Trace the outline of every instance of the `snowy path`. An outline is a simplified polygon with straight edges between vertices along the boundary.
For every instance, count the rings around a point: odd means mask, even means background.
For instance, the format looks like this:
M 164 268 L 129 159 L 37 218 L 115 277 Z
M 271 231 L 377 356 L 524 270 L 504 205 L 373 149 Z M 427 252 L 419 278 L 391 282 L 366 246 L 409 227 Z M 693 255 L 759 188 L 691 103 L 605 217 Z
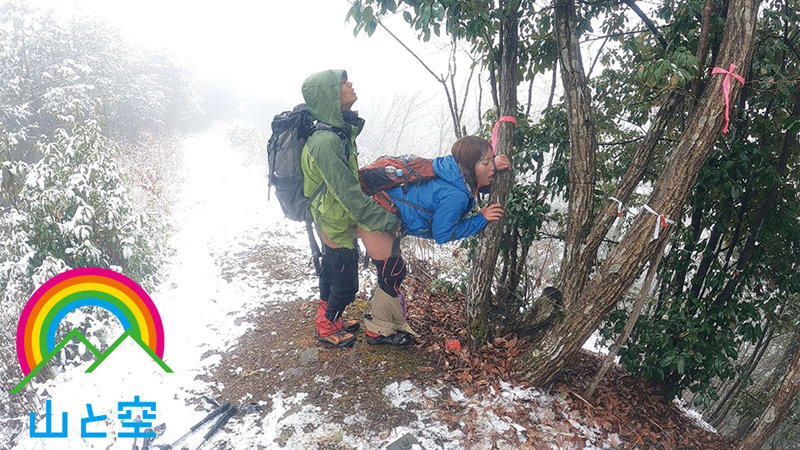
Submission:
M 257 308 L 269 303 L 311 297 L 315 281 L 309 276 L 306 282 L 269 280 L 241 266 L 241 273 L 236 273 L 237 263 L 226 260 L 239 250 L 253 246 L 267 239 L 277 240 L 288 249 L 284 260 L 273 262 L 304 268 L 307 243 L 304 227 L 284 219 L 274 198 L 268 205 L 266 198 L 267 186 L 262 167 L 244 164 L 244 154 L 233 149 L 223 130 L 213 130 L 204 134 L 188 138 L 182 146 L 183 166 L 179 198 L 173 209 L 175 232 L 172 243 L 176 253 L 168 265 L 166 281 L 150 295 L 158 308 L 164 325 L 165 337 L 164 360 L 175 372 L 167 375 L 140 351 L 122 346 L 92 374 L 83 373 L 91 362 L 68 369 L 49 382 L 33 384 L 42 399 L 51 398 L 54 417 L 53 430 L 61 431 L 61 412 L 68 412 L 67 438 L 29 438 L 26 433 L 18 438 L 17 448 L 55 449 L 78 448 L 131 448 L 132 438 L 114 438 L 116 432 L 125 431 L 117 418 L 117 401 L 132 401 L 136 394 L 144 401 L 156 402 L 157 412 L 152 425 L 166 424 L 166 433 L 156 441 L 162 444 L 171 443 L 203 417 L 210 406 L 203 401 L 201 412 L 185 404 L 210 395 L 210 387 L 197 377 L 208 373 L 219 360 L 219 354 L 236 345 L 236 338 L 248 330 L 247 317 Z M 92 404 L 94 416 L 107 415 L 107 423 L 90 425 L 88 431 L 107 431 L 107 438 L 81 439 L 80 419 L 88 417 L 86 403 Z M 184 441 L 192 449 L 200 443 L 201 433 Z M 220 268 L 228 263 L 235 269 L 224 277 Z M 44 429 L 43 421 L 39 420 L 38 430 Z

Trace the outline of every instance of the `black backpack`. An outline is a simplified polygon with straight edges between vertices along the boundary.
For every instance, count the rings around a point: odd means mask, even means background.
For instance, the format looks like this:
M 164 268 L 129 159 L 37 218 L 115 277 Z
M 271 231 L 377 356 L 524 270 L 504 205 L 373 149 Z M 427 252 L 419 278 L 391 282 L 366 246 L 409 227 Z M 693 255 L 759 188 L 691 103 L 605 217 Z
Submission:
M 321 255 L 312 227 L 313 220 L 310 209 L 311 201 L 326 190 L 324 182 L 311 197 L 305 197 L 303 189 L 304 179 L 301 164 L 302 151 L 308 138 L 314 131 L 321 130 L 332 131 L 342 139 L 346 150 L 349 154 L 349 142 L 342 132 L 324 123 L 315 123 L 314 119 L 305 104 L 301 104 L 289 111 L 285 111 L 275 116 L 271 124 L 273 134 L 268 141 L 267 152 L 269 169 L 268 174 L 269 183 L 268 196 L 272 186 L 275 186 L 275 192 L 285 216 L 290 220 L 306 222 L 315 267 L 319 273 L 319 259 Z
M 275 192 L 285 216 L 291 220 L 309 222 L 311 218 L 310 209 L 310 199 L 303 195 L 303 175 L 301 165 L 301 154 L 307 139 L 313 131 L 314 119 L 305 104 L 297 105 L 293 110 L 283 112 L 275 116 L 271 124 L 273 133 L 268 142 L 267 151 L 269 170 L 269 190 L 275 185 Z

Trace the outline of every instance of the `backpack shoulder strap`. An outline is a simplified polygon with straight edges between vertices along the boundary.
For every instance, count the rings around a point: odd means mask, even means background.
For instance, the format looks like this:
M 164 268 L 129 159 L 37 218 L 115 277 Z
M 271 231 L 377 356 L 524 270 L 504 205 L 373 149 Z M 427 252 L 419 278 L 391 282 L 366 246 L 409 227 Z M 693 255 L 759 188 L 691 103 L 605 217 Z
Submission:
M 394 196 L 387 193 L 388 197 L 395 201 L 406 205 L 418 210 L 426 214 L 428 214 L 427 225 L 429 236 L 433 237 L 432 228 L 432 223 L 433 219 L 434 211 L 416 204 L 400 197 Z
M 310 135 L 319 130 L 332 132 L 339 137 L 342 142 L 345 153 L 345 159 L 349 161 L 350 151 L 350 141 L 348 137 L 344 131 L 340 129 L 323 122 L 317 122 L 312 126 Z

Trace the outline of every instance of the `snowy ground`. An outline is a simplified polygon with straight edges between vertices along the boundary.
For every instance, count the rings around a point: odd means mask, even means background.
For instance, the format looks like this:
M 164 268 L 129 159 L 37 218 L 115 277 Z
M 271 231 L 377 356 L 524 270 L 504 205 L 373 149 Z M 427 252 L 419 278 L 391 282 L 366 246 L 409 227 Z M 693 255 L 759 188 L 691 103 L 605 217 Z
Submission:
M 28 438 L 27 429 L 16 439 L 16 449 L 131 448 L 134 439 L 115 436 L 124 431 L 117 416 L 117 401 L 132 401 L 138 395 L 142 401 L 157 402 L 155 425 L 166 424 L 163 436 L 157 437 L 156 444 L 172 444 L 213 408 L 203 397 L 211 397 L 212 386 L 200 380 L 210 373 L 220 361 L 221 354 L 236 347 L 237 338 L 250 329 L 249 321 L 257 308 L 315 296 L 315 279 L 307 265 L 307 237 L 302 226 L 284 219 L 274 198 L 267 204 L 264 167 L 244 164 L 245 155 L 232 149 L 222 129 L 187 139 L 183 145 L 183 178 L 178 203 L 174 206 L 176 231 L 173 244 L 176 252 L 166 281 L 151 295 L 163 319 L 166 343 L 164 360 L 175 372 L 167 375 L 140 352 L 128 347 L 117 351 L 93 374 L 83 373 L 91 361 L 62 373 L 45 384 L 33 384 L 41 399 L 52 399 L 53 430 L 61 430 L 61 412 L 68 412 L 67 438 Z M 539 422 L 537 433 L 552 432 L 553 440 L 562 444 L 526 442 L 531 448 L 606 448 L 620 444 L 616 434 L 604 432 L 592 423 L 583 423 L 560 396 L 503 384 L 499 392 L 486 396 L 466 396 L 459 390 L 444 386 L 439 388 L 420 388 L 409 381 L 389 383 L 380 393 L 392 406 L 405 409 L 416 418 L 385 436 L 352 436 L 339 431 L 339 424 L 327 422 L 321 417 L 319 408 L 307 402 L 305 393 L 286 395 L 278 392 L 269 401 L 245 408 L 207 442 L 201 441 L 210 423 L 191 435 L 177 447 L 197 448 L 277 448 L 276 438 L 289 429 L 294 430 L 289 439 L 281 441 L 285 448 L 313 448 L 326 439 L 344 447 L 371 449 L 382 448 L 403 437 L 430 450 L 435 448 L 462 448 L 463 428 L 471 420 L 484 426 L 483 440 L 473 442 L 474 448 L 515 448 L 506 438 L 516 435 L 518 442 L 525 429 L 511 418 L 495 412 L 515 406 L 518 413 L 527 415 L 527 422 Z M 309 275 L 296 278 L 268 274 L 247 265 L 231 264 L 226 258 L 232 258 L 237 252 L 267 241 L 279 244 L 285 253 L 276 266 L 294 266 L 294 271 Z M 81 439 L 81 419 L 88 417 L 86 403 L 92 404 L 93 414 L 108 416 L 106 421 L 89 425 L 88 431 L 107 431 L 108 437 Z M 431 404 L 447 403 L 471 413 L 454 426 L 433 410 Z M 570 441 L 554 440 L 567 432 L 556 428 L 560 420 L 572 424 Z M 305 432 L 307 425 L 324 423 L 311 432 Z M 343 421 L 361 420 L 357 411 Z M 44 430 L 40 414 L 37 429 Z
M 174 209 L 175 236 L 172 243 L 176 251 L 166 282 L 150 295 L 159 310 L 165 329 L 165 361 L 175 373 L 166 374 L 140 351 L 118 349 L 92 374 L 83 373 L 92 361 L 67 370 L 45 384 L 31 383 L 42 399 L 51 399 L 54 418 L 52 430 L 61 431 L 61 412 L 68 412 L 67 438 L 28 438 L 27 431 L 17 438 L 17 448 L 107 448 L 131 448 L 133 438 L 114 438 L 115 432 L 123 431 L 117 416 L 117 402 L 133 400 L 137 394 L 141 401 L 156 402 L 157 412 L 152 425 L 166 424 L 166 433 L 156 441 L 163 444 L 171 443 L 202 418 L 210 405 L 198 400 L 211 389 L 196 377 L 207 372 L 219 361 L 219 354 L 234 347 L 238 336 L 248 330 L 247 314 L 264 304 L 312 297 L 315 283 L 311 278 L 303 280 L 272 280 L 269 284 L 252 275 L 228 274 L 228 282 L 218 268 L 220 258 L 265 239 L 277 239 L 288 249 L 297 249 L 275 264 L 306 264 L 302 257 L 308 244 L 305 229 L 298 224 L 284 220 L 274 199 L 268 204 L 266 200 L 267 187 L 262 168 L 243 165 L 244 155 L 231 149 L 224 132 L 216 130 L 205 134 L 188 138 L 182 147 L 184 165 L 178 202 Z M 94 416 L 107 414 L 108 423 L 89 425 L 88 431 L 107 431 L 108 438 L 81 439 L 80 419 L 88 417 L 86 403 L 92 404 Z M 202 404 L 204 410 L 195 411 L 195 404 Z M 44 430 L 44 423 L 39 416 L 39 430 Z

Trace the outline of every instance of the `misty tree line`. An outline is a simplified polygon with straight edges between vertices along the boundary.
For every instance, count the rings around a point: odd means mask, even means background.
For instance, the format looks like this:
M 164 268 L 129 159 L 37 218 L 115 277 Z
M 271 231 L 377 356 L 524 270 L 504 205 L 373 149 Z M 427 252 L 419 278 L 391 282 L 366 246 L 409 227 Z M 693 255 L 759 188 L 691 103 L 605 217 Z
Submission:
M 705 418 L 724 432 L 741 439 L 741 448 L 797 443 L 800 408 L 794 401 L 800 379 L 800 260 L 800 197 L 798 193 L 798 134 L 800 130 L 800 24 L 797 0 L 660 0 L 646 13 L 633 1 L 530 1 L 357 0 L 348 12 L 357 32 L 375 33 L 383 15 L 400 14 L 423 41 L 443 35 L 468 53 L 482 74 L 473 78 L 488 86 L 494 107 L 484 113 L 484 126 L 467 132 L 487 135 L 497 116 L 515 115 L 518 125 L 501 124 L 497 152 L 513 156 L 515 176 L 499 176 L 489 201 L 500 201 L 509 212 L 503 223 L 489 226 L 476 247 L 467 294 L 468 323 L 473 349 L 509 331 L 519 334 L 530 346 L 515 362 L 516 376 L 540 385 L 549 383 L 596 329 L 610 344 L 623 331 L 646 268 L 656 260 L 655 285 L 646 295 L 639 319 L 619 353 L 626 369 L 660 383 L 665 399 L 680 397 L 701 409 Z M 541 295 L 543 252 L 555 240 L 562 252 L 553 295 Z M 744 87 L 732 78 L 730 132 L 722 134 L 724 109 L 722 83 L 724 75 L 711 75 L 713 66 L 728 70 L 731 63 L 746 81 Z M 543 78 L 552 81 L 546 109 L 531 113 L 531 89 L 526 100 L 516 98 L 527 84 Z M 463 131 L 453 71 L 441 77 L 457 135 Z M 654 238 L 655 216 L 642 209 L 645 204 L 677 223 Z M 625 214 L 619 220 L 612 196 L 625 202 Z M 554 96 L 558 84 L 564 96 Z
M 169 202 L 168 185 L 176 176 L 178 134 L 203 125 L 208 119 L 201 116 L 202 102 L 188 73 L 164 54 L 144 51 L 125 42 L 117 31 L 100 21 L 81 17 L 57 18 L 51 12 L 28 9 L 23 2 L 4 2 L 0 10 L 0 165 L 2 172 L 0 201 L 0 340 L 6 346 L 0 350 L 0 412 L 5 417 L 20 417 L 38 406 L 30 393 L 7 398 L 8 392 L 21 379 L 14 346 L 19 313 L 33 290 L 54 275 L 76 267 L 104 267 L 123 272 L 149 290 L 158 282 L 160 266 L 168 253 L 166 242 L 169 231 L 166 215 Z M 115 336 L 94 336 L 100 343 Z

